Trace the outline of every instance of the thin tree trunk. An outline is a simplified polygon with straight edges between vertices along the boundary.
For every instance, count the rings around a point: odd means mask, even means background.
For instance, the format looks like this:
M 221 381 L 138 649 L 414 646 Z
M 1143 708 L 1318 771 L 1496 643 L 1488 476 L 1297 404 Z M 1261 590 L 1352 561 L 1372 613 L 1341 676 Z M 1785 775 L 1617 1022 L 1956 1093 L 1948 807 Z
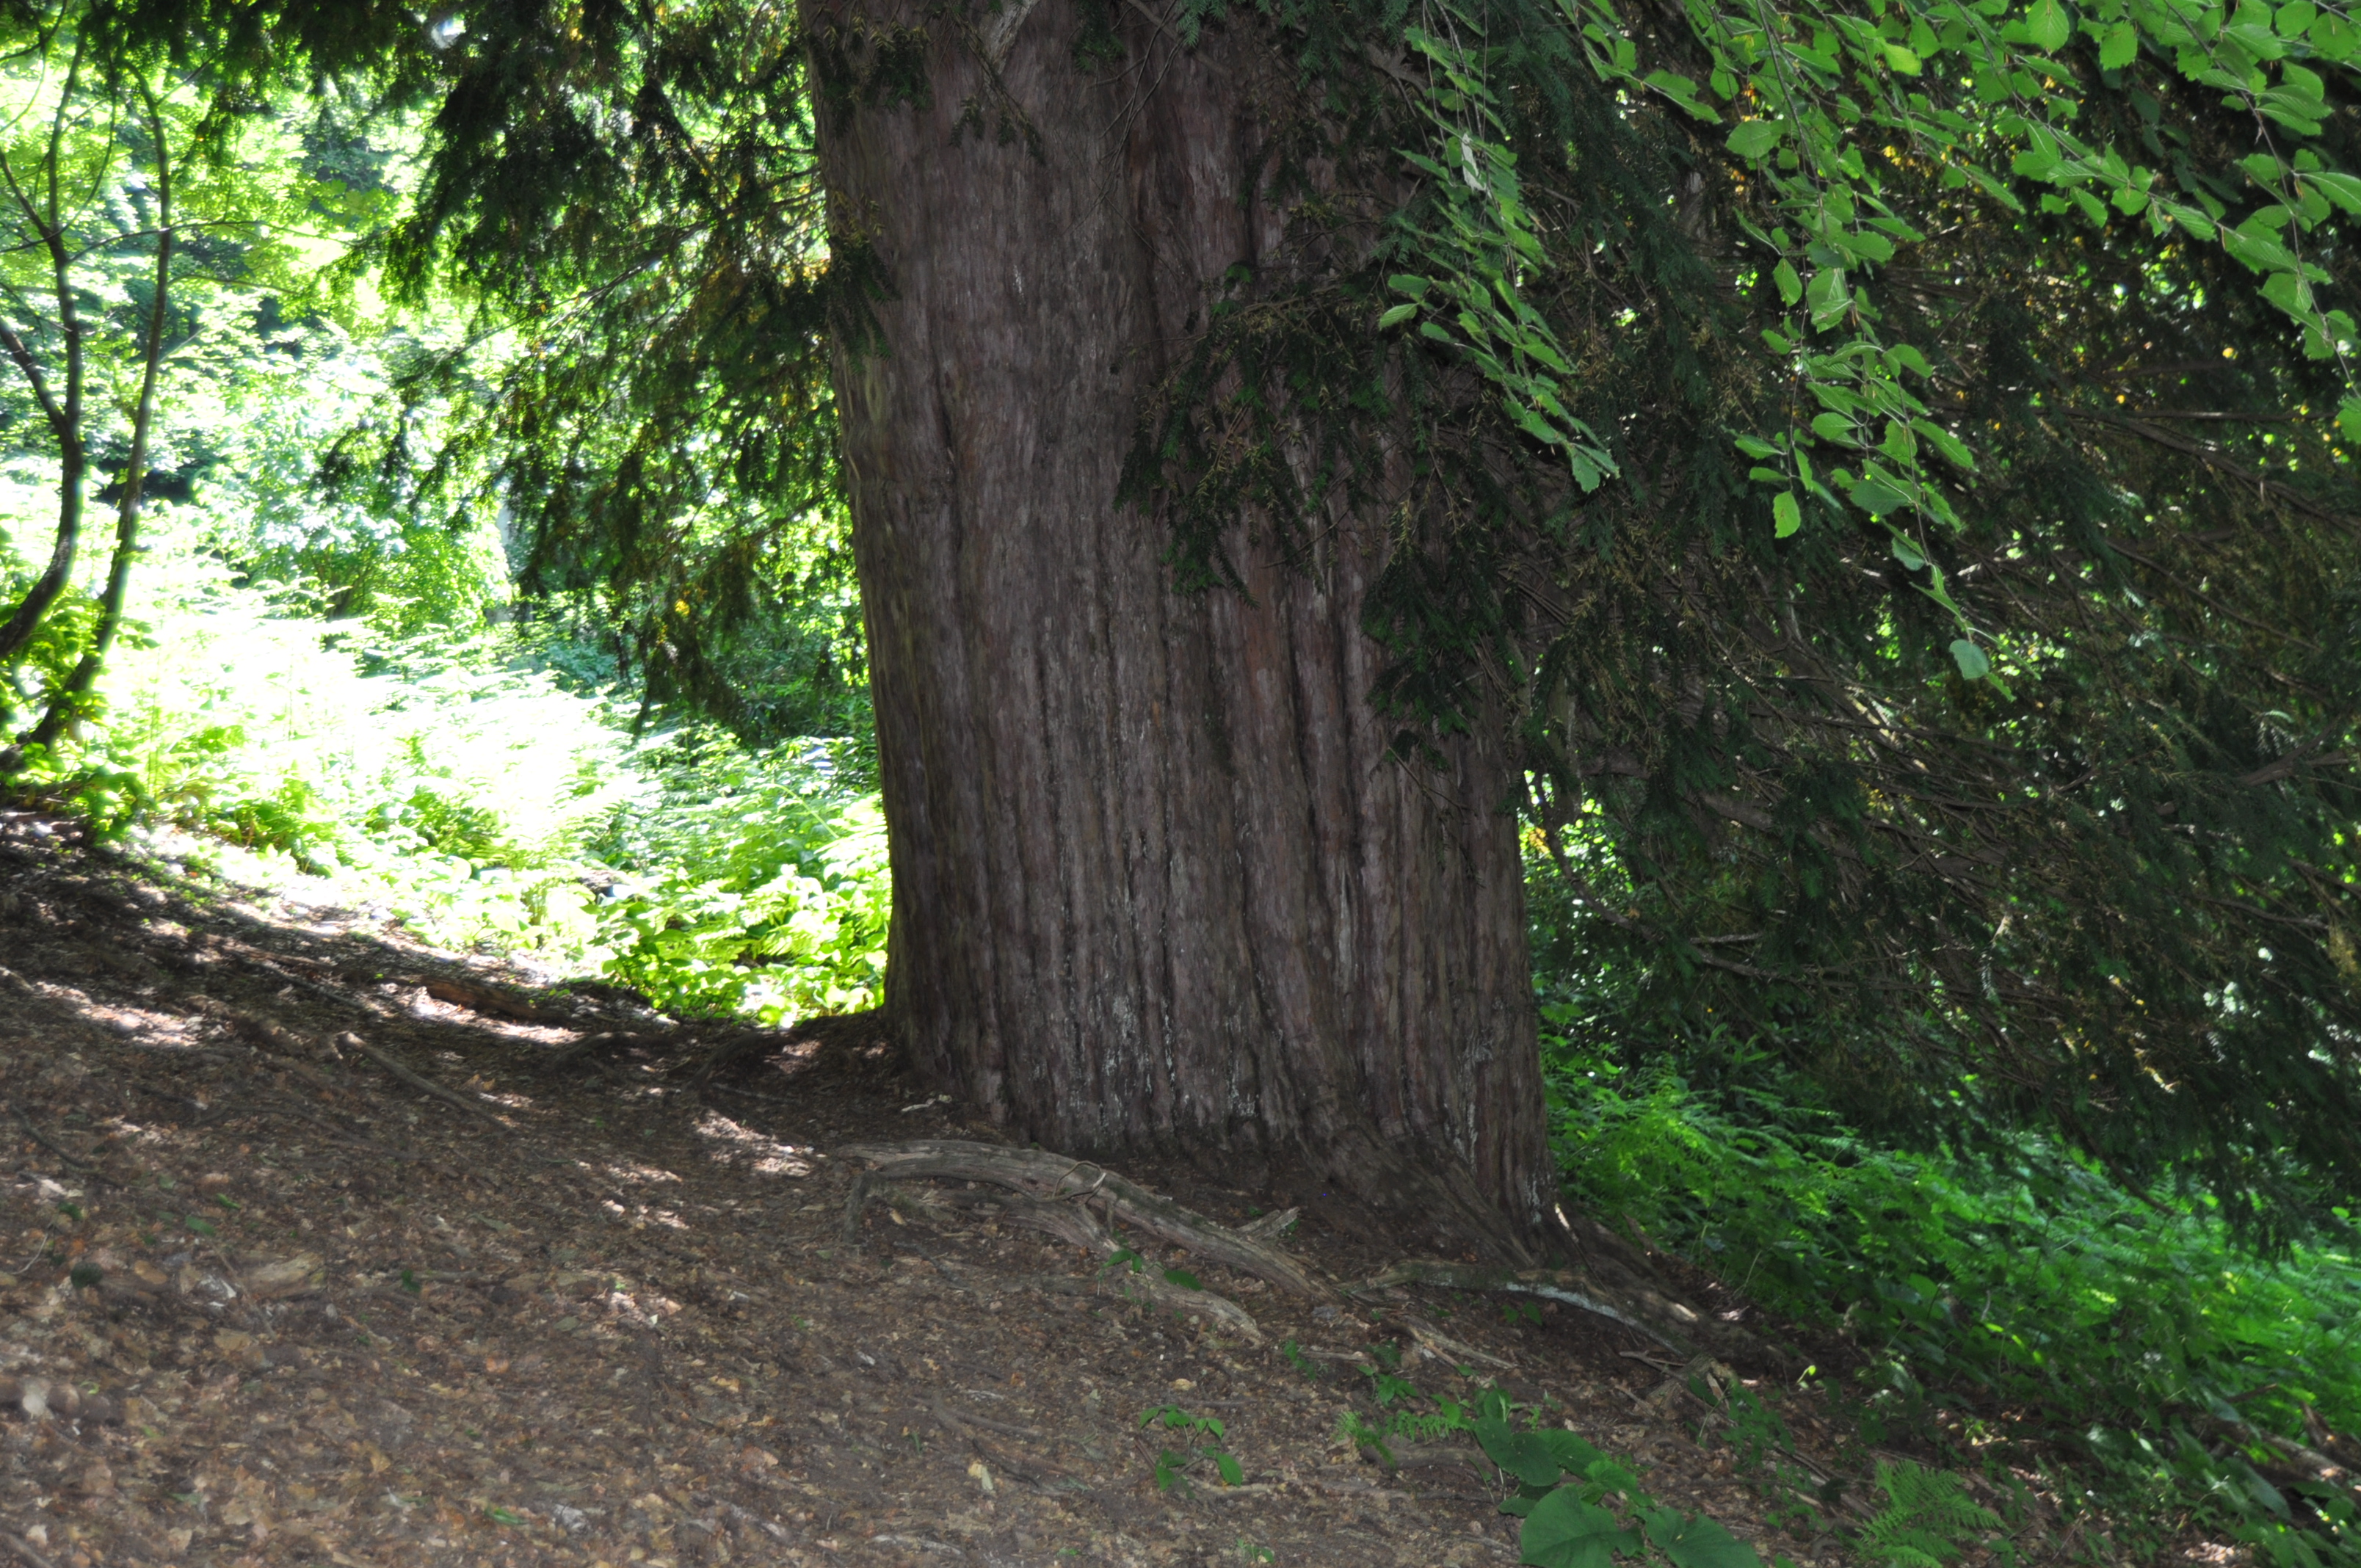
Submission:
M 80 433 L 78 417 L 69 420 L 60 409 L 53 410 L 47 386 L 27 346 L 14 329 L 0 324 L 0 345 L 19 367 L 33 385 L 60 447 L 60 465 L 58 521 L 49 562 L 27 589 L 5 622 L 0 624 L 0 666 L 13 661 L 34 637 L 50 608 L 71 578 L 78 549 L 83 514 L 87 455 Z
M 0 629 L 0 666 L 11 662 L 32 639 L 53 603 L 71 579 L 83 517 L 87 455 L 82 428 L 84 356 L 82 326 L 72 288 L 70 257 L 64 247 L 59 170 L 66 116 L 79 82 L 84 46 L 79 38 L 53 122 L 47 159 L 48 187 L 46 210 L 35 204 L 4 156 L 0 154 L 0 177 L 49 257 L 67 375 L 62 402 L 56 395 L 28 344 L 15 328 L 0 322 L 0 347 L 21 370 L 59 445 L 60 464 L 59 520 L 49 563 Z
M 1285 215 L 1266 203 L 1257 92 L 1279 90 L 1244 20 L 1211 29 L 1191 51 L 1131 18 L 1126 64 L 1078 64 L 1076 0 L 1004 8 L 988 42 L 913 0 L 807 0 L 819 85 L 821 164 L 840 247 L 874 246 L 891 294 L 874 308 L 882 345 L 840 345 L 837 376 L 895 888 L 886 1011 L 917 1069 L 1023 1135 L 1064 1152 L 1188 1149 L 1312 1157 L 1351 1187 L 1510 1252 L 1552 1212 L 1510 759 L 1483 737 L 1446 740 L 1444 766 L 1416 771 L 1388 757 L 1392 729 L 1369 702 L 1381 652 L 1360 630 L 1364 599 L 1388 549 L 1381 520 L 1342 513 L 1307 566 L 1283 564 L 1242 526 L 1230 543 L 1246 590 L 1181 595 L 1164 563 L 1167 526 L 1114 500 L 1138 400 L 1202 324 L 1213 289 L 1232 267 L 1269 259 Z M 926 27 L 927 105 L 873 102 L 858 74 L 894 27 Z
M 171 198 L 171 168 L 160 108 L 145 86 L 141 90 L 155 142 L 159 218 L 153 299 L 142 351 L 142 379 L 136 409 L 132 438 L 118 505 L 115 544 L 99 620 L 90 644 L 24 744 L 50 746 L 79 710 L 104 667 L 122 621 L 132 565 L 137 555 L 144 478 L 170 301 L 170 267 L 174 246 Z

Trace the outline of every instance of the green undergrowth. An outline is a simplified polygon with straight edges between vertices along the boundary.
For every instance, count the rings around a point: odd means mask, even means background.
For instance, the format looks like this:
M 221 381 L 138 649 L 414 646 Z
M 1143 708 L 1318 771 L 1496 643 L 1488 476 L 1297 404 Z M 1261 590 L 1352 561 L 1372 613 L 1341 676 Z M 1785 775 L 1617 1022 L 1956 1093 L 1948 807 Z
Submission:
M 1649 1492 L 1642 1468 L 1596 1445 L 1564 1421 L 1554 1427 L 1545 1408 L 1519 1402 L 1499 1387 L 1484 1387 L 1469 1401 L 1423 1395 L 1403 1376 L 1393 1346 L 1371 1346 L 1373 1364 L 1362 1369 L 1377 1415 L 1349 1408 L 1339 1420 L 1338 1441 L 1393 1464 L 1398 1443 L 1434 1442 L 1458 1433 L 1472 1437 L 1496 1469 L 1503 1490 L 1499 1512 L 1520 1519 L 1520 1560 L 1532 1568 L 1611 1568 L 1618 1563 L 1670 1565 L 1674 1568 L 1763 1568 L 1763 1554 L 1714 1519 L 1667 1506 Z M 2016 1559 L 2003 1517 L 1975 1501 L 1955 1476 L 1904 1459 L 1876 1465 L 1871 1511 L 1842 1530 L 1861 1560 L 1896 1568 L 1941 1568 L 1982 1546 L 2004 1562 Z M 1836 1523 L 1817 1506 L 1773 1509 L 1770 1523 L 1791 1526 L 1798 1539 L 1824 1537 Z M 1793 1568 L 1794 1559 L 1774 1549 L 1771 1568 Z M 1291 1343 L 1282 1351 L 1304 1367 Z
M 796 740 L 757 750 L 708 727 L 637 731 L 637 705 L 582 674 L 598 661 L 533 626 L 429 627 L 404 636 L 364 619 L 321 620 L 306 589 L 251 581 L 201 548 L 154 561 L 139 580 L 136 633 L 118 647 L 99 709 L 52 752 L 33 752 L 9 785 L 15 798 L 80 817 L 98 838 L 177 869 L 400 925 L 423 941 L 534 959 L 547 974 L 620 982 L 676 1015 L 742 1016 L 767 1024 L 873 1005 L 883 965 L 888 893 L 881 818 L 858 744 Z M 23 716 L 51 675 L 36 648 L 0 698 Z
M 1571 1199 L 1699 1265 L 1748 1299 L 1816 1334 L 1839 1336 L 1859 1361 L 1840 1392 L 1861 1444 L 1916 1443 L 1948 1465 L 2037 1477 L 2062 1507 L 2076 1555 L 2146 1561 L 2189 1530 L 2243 1541 L 2269 1564 L 2361 1563 L 2352 1493 L 2291 1481 L 2271 1438 L 2306 1444 L 2361 1429 L 2361 1266 L 2351 1247 L 2320 1241 L 2268 1260 L 2242 1249 L 2202 1201 L 2130 1190 L 2037 1135 L 2008 1135 L 1980 1152 L 1895 1149 L 1863 1138 L 1814 1103 L 1806 1087 L 1724 1041 L 1710 1091 L 1686 1081 L 1664 1052 L 1647 1067 L 1557 1037 L 1544 1040 L 1556 1135 Z M 1898 1545 L 1885 1561 L 1920 1563 Z M 1571 1009 L 1544 1009 L 1561 1025 Z

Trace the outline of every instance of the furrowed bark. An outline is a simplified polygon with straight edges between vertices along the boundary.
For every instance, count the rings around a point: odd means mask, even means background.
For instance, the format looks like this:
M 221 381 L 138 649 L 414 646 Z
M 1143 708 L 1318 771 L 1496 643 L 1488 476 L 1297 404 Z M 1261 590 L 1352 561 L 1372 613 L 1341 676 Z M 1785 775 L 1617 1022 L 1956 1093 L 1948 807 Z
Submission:
M 1340 514 L 1305 562 L 1285 562 L 1242 525 L 1230 543 L 1244 590 L 1175 591 L 1164 521 L 1114 501 L 1137 406 L 1196 332 L 1224 273 L 1271 260 L 1286 215 L 1268 199 L 1258 93 L 1281 91 L 1249 18 L 1212 27 L 1191 51 L 1128 11 L 1122 63 L 1077 63 L 1082 16 L 1074 0 L 1040 0 L 994 48 L 915 0 L 806 0 L 819 84 L 819 154 L 840 251 L 873 247 L 891 294 L 874 305 L 876 342 L 839 334 L 838 404 L 868 635 L 895 895 L 886 1014 L 917 1071 L 1045 1146 L 1081 1152 L 1193 1149 L 1261 1159 L 1304 1152 L 1349 1187 L 1516 1262 L 1552 1209 L 1509 757 L 1485 738 L 1445 737 L 1441 764 L 1414 771 L 1389 757 L 1392 730 L 1369 702 L 1382 653 L 1361 630 L 1363 602 L 1389 547 L 1381 518 Z M 926 99 L 915 105 L 883 89 L 888 41 L 921 37 Z

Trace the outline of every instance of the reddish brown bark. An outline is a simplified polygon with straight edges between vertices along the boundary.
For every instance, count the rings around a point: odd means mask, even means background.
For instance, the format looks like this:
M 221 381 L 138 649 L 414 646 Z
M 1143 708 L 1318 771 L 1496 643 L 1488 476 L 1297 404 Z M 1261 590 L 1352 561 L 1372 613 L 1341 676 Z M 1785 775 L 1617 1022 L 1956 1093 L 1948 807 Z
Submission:
M 1115 503 L 1138 401 L 1200 324 L 1213 287 L 1232 266 L 1267 261 L 1281 227 L 1259 189 L 1257 84 L 1271 82 L 1253 36 L 1213 28 L 1188 52 L 1133 18 L 1125 64 L 1078 65 L 1075 0 L 1041 0 L 1016 27 L 995 89 L 973 38 L 914 0 L 813 0 L 814 33 L 839 44 L 882 27 L 923 27 L 929 102 L 822 112 L 821 164 L 839 236 L 873 244 L 893 294 L 876 309 L 882 352 L 840 351 L 837 375 L 895 885 L 887 1013 L 917 1068 L 1043 1145 L 1071 1153 L 1192 1147 L 1280 1156 L 1300 1148 L 1370 1194 L 1499 1210 L 1530 1225 L 1551 1209 L 1510 762 L 1495 741 L 1451 741 L 1442 766 L 1413 770 L 1387 758 L 1392 729 L 1369 702 L 1382 652 L 1359 630 L 1364 598 L 1386 544 L 1373 519 L 1341 517 L 1306 565 L 1282 565 L 1242 528 L 1231 543 L 1246 591 L 1176 592 L 1161 521 Z M 977 134 L 1013 107 L 1038 140 Z

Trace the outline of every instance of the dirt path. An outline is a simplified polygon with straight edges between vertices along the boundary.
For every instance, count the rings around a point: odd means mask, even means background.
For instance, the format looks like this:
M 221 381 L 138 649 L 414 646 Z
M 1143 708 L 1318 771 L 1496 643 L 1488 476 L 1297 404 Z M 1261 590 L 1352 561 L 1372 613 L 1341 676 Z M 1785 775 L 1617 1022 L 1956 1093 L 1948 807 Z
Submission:
M 0 841 L 0 1555 L 36 1564 L 1021 1563 L 1514 1563 L 1516 1522 L 1494 1511 L 1507 1487 L 1472 1445 L 1406 1449 L 1416 1464 L 1388 1469 L 1338 1435 L 1348 1411 L 1374 1423 L 1492 1385 L 1643 1469 L 1653 1493 L 1807 1565 L 1837 1561 L 1827 1541 L 1773 1533 L 1726 1445 L 1694 1441 L 1698 1416 L 1650 1341 L 1569 1308 L 1513 1315 L 1478 1296 L 1399 1291 L 1364 1310 L 1320 1307 L 1151 1246 L 1148 1266 L 1190 1268 L 1255 1317 L 1263 1339 L 1126 1298 L 1126 1274 L 1030 1232 L 878 1205 L 845 1245 L 846 1145 L 925 1136 L 992 1137 L 904 1083 L 881 1048 L 801 1042 L 731 1084 L 695 1089 L 678 1069 L 712 1042 L 614 999 L 509 987 L 497 970 L 324 916 L 194 897 L 64 845 L 45 823 L 5 817 Z M 1228 1223 L 1301 1205 L 1289 1249 L 1335 1277 L 1364 1277 L 1389 1261 L 1353 1212 L 1279 1177 L 1251 1191 L 1146 1162 L 1124 1173 Z M 1460 1365 L 1420 1349 L 1409 1315 L 1501 1364 Z M 1222 1422 L 1221 1436 L 1140 1422 L 1161 1409 Z M 1210 1448 L 1234 1457 L 1244 1485 L 1224 1486 Z M 1809 1433 L 1808 1402 L 1788 1400 L 1789 1425 Z

